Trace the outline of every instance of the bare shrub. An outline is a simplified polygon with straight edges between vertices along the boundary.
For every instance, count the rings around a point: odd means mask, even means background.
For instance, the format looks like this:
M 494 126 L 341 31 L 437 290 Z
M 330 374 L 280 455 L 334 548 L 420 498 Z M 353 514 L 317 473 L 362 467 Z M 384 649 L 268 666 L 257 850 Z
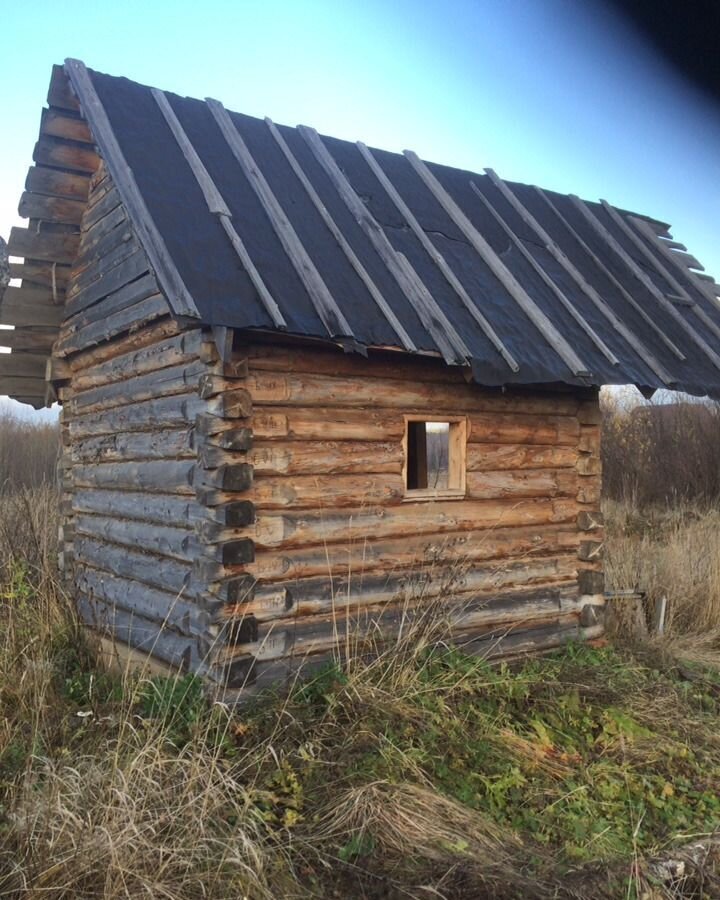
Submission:
M 58 425 L 54 422 L 25 420 L 7 412 L 0 410 L 0 493 L 5 494 L 26 488 L 32 488 L 55 484 L 59 441 Z
M 720 500 L 720 405 L 706 400 L 696 401 L 685 399 L 670 403 L 658 402 L 646 405 L 628 406 L 610 395 L 603 398 L 602 438 L 603 486 L 606 497 L 644 507 L 654 504 L 673 505 L 692 502 L 707 505 Z

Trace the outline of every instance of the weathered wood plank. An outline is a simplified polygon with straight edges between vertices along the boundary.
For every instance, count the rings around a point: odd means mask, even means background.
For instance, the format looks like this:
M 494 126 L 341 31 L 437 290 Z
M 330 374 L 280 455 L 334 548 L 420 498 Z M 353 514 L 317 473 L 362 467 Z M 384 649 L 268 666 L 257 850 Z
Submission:
M 72 459 L 79 462 L 115 462 L 158 459 L 173 459 L 196 458 L 196 451 L 192 426 L 188 424 L 185 428 L 173 430 L 153 430 L 145 432 L 118 433 L 89 438 L 82 441 L 77 441 L 71 446 Z
M 56 331 L 30 328 L 26 327 L 19 327 L 12 330 L 0 329 L 0 347 L 6 347 L 15 350 L 33 352 L 50 350 L 56 337 Z M 2 318 L 2 311 L 0 307 L 0 318 Z
M 47 357 L 42 354 L 24 352 L 16 350 L 10 354 L 0 354 L 0 377 L 30 378 L 43 381 L 45 376 Z M 0 342 L 2 335 L 0 333 Z
M 92 324 L 71 334 L 64 334 L 59 338 L 56 351 L 59 356 L 65 356 L 94 344 L 98 344 L 126 331 L 134 331 L 140 329 L 147 323 L 170 313 L 168 303 L 163 294 L 154 294 L 141 302 L 122 309 L 108 317 L 103 321 Z
M 162 339 L 147 346 L 116 355 L 106 360 L 92 362 L 78 371 L 74 378 L 73 384 L 74 390 L 81 391 L 170 367 L 193 362 L 203 354 L 205 345 L 201 331 L 197 329 Z
M 234 358 L 247 359 L 250 370 L 259 372 L 368 379 L 374 382 L 378 378 L 391 383 L 397 380 L 413 383 L 428 382 L 439 385 L 461 385 L 464 391 L 468 388 L 467 379 L 459 367 L 448 366 L 437 358 L 414 356 L 385 351 L 370 351 L 367 358 L 357 354 L 346 354 L 334 348 L 294 346 L 276 342 L 271 343 L 239 344 L 234 350 Z M 539 414 L 575 415 L 579 400 L 572 394 L 509 387 L 504 391 L 494 390 L 471 384 L 470 389 L 480 402 L 487 402 L 495 411 L 512 411 Z
M 109 362 L 116 357 L 137 350 L 151 346 L 165 338 L 174 336 L 183 332 L 188 326 L 168 316 L 160 320 L 148 323 L 141 329 L 122 335 L 115 336 L 112 340 L 105 343 L 101 346 L 94 346 L 83 349 L 74 355 L 68 362 L 73 372 L 80 372 L 101 363 Z
M 0 310 L 0 317 L 2 324 L 16 326 L 59 327 L 63 320 L 63 307 L 47 300 L 47 290 L 43 288 L 17 287 L 9 286 L 5 292 Z
M 427 604 L 435 597 L 475 594 L 496 597 L 534 585 L 568 579 L 568 596 L 578 595 L 573 579 L 575 562 L 572 554 L 577 548 L 577 540 L 570 533 L 555 533 L 547 539 L 547 546 L 555 551 L 553 556 L 524 555 L 519 548 L 516 557 L 494 562 L 490 557 L 494 548 L 484 547 L 485 555 L 478 553 L 476 557 L 464 556 L 461 547 L 453 549 L 452 542 L 456 535 L 438 536 L 434 544 L 426 539 L 427 551 L 415 540 L 416 556 L 402 555 L 400 540 L 395 542 L 395 551 L 383 552 L 379 549 L 349 574 L 341 569 L 330 580 L 327 566 L 312 578 L 295 577 L 295 566 L 287 572 L 287 581 L 275 582 L 246 593 L 239 592 L 239 600 L 231 600 L 218 609 L 218 617 L 253 616 L 260 621 L 293 616 L 302 617 L 325 614 L 355 606 L 369 606 L 398 601 L 417 600 Z M 531 538 L 525 537 L 524 544 L 533 553 Z M 515 544 L 519 547 L 523 538 L 515 537 Z M 263 566 L 260 558 L 252 569 Z M 396 556 L 399 563 L 392 566 Z M 308 571 L 313 567 L 304 564 Z
M 196 524 L 206 519 L 208 511 L 191 496 L 185 495 L 152 493 L 143 491 L 138 487 L 138 491 L 127 491 L 107 489 L 85 488 L 78 485 L 71 496 L 72 511 L 84 513 L 93 513 L 106 516 L 115 516 L 122 519 L 135 519 L 163 525 L 173 524 L 194 528 Z
M 69 279 L 71 270 L 70 266 L 46 262 L 19 263 L 11 262 L 10 267 L 10 274 L 11 278 L 21 279 L 27 285 L 34 286 L 38 285 L 52 288 L 54 284 L 57 293 L 64 292 Z
M 37 260 L 44 260 L 60 263 L 72 263 L 78 250 L 79 242 L 79 235 L 70 233 L 37 232 L 26 228 L 12 227 L 8 244 L 8 251 L 10 255 Z
M 205 586 L 194 577 L 191 566 L 186 561 L 156 555 L 134 548 L 105 542 L 97 538 L 78 534 L 74 542 L 74 554 L 78 563 L 85 563 L 113 574 L 153 586 L 174 594 L 180 594 L 184 597 L 197 597 L 206 590 Z
M 78 513 L 74 517 L 74 527 L 77 534 L 83 534 L 89 537 L 133 548 L 137 548 L 149 553 L 176 558 L 191 563 L 201 554 L 201 541 L 194 531 L 132 520 L 126 520 Z
M 132 222 L 150 259 L 152 265 L 167 296 L 172 298 L 173 311 L 178 315 L 198 316 L 198 311 L 169 254 L 166 247 L 149 214 L 132 172 L 126 161 L 115 136 L 104 108 L 98 97 L 86 68 L 80 61 L 68 59 L 65 63 L 65 70 L 86 116 L 92 116 L 94 137 L 116 185 L 122 194 Z
M 208 665 L 198 651 L 195 638 L 177 633 L 173 628 L 167 627 L 161 630 L 156 622 L 151 622 L 135 614 L 110 606 L 98 598 L 89 598 L 79 593 L 77 600 L 78 611 L 89 626 L 102 634 L 106 634 L 118 643 L 127 645 L 145 654 L 150 654 L 181 672 L 193 671 L 200 675 L 207 674 Z
M 117 189 L 112 182 L 109 175 L 102 188 L 94 187 L 88 200 L 82 225 L 82 231 L 89 231 L 108 215 L 118 209 L 123 204 Z
M 82 286 L 72 297 L 68 296 L 67 309 L 68 315 L 72 316 L 95 304 L 109 295 L 149 272 L 148 262 L 141 248 L 138 247 L 129 232 L 124 232 L 122 242 L 111 255 L 98 266 L 90 266 L 87 270 L 87 277 L 82 279 Z M 71 292 L 75 281 L 74 276 L 68 288 Z M 156 285 L 155 291 L 159 292 Z
M 19 202 L 18 213 L 21 217 L 55 221 L 77 225 L 81 222 L 84 210 L 84 203 L 80 201 L 34 193 L 24 192 Z
M 0 394 L 5 394 L 19 400 L 25 397 L 32 397 L 34 406 L 39 403 L 43 407 L 45 397 L 46 383 L 44 378 L 12 377 L 8 375 L 0 375 Z
M 78 465 L 73 466 L 74 485 L 95 488 L 101 487 L 134 491 L 141 489 L 149 492 L 194 494 L 193 482 L 195 474 L 195 462 L 191 460 L 153 460 L 140 462 L 127 462 Z
M 519 471 L 539 469 L 554 469 L 571 468 L 575 466 L 578 456 L 578 449 L 571 445 L 567 445 L 527 443 L 508 444 L 480 443 L 468 443 L 466 450 L 466 463 L 468 472 L 477 472 L 515 470 Z
M 73 440 L 94 435 L 113 434 L 119 431 L 147 430 L 172 427 L 184 427 L 206 408 L 206 403 L 194 394 L 188 395 L 176 395 L 159 399 L 155 399 L 73 418 L 69 423 L 70 434 Z
M 92 279 L 89 269 L 99 269 L 101 274 L 108 271 L 120 260 L 123 246 L 127 255 L 129 255 L 128 246 L 134 249 L 139 246 L 121 207 L 119 207 L 104 218 L 92 230 L 82 232 L 80 248 L 73 267 L 73 283 L 68 295 L 79 293 Z
M 184 599 L 181 593 L 175 594 L 159 590 L 144 584 L 85 566 L 78 566 L 75 577 L 77 588 L 83 595 L 105 601 L 108 605 L 140 616 L 161 626 L 170 627 L 184 634 L 197 634 L 202 632 L 206 625 L 206 616 L 195 604 Z
M 206 364 L 199 360 L 128 378 L 124 381 L 106 384 L 80 392 L 76 392 L 67 407 L 72 414 L 85 414 L 111 408 L 115 406 L 176 394 L 186 393 L 196 387 L 200 376 L 206 369 Z
M 259 443 L 255 441 L 253 448 L 247 455 L 247 461 L 254 467 L 256 474 L 301 475 L 316 475 L 389 473 L 400 474 L 403 466 L 404 453 L 400 441 L 390 442 L 316 441 L 284 443 L 272 442 Z
M 254 409 L 252 421 L 253 430 L 257 439 L 272 439 L 290 438 L 305 441 L 340 440 L 372 442 L 401 441 L 405 431 L 405 422 L 401 412 L 379 410 L 376 403 L 374 407 L 366 410 L 293 407 Z M 576 445 L 580 427 L 576 419 L 568 417 L 536 416 L 523 414 L 479 413 L 469 415 L 468 440 L 470 444 L 479 443 L 485 444 Z M 426 412 L 431 408 L 442 421 L 442 412 L 448 415 L 461 414 L 464 410 L 447 408 L 441 412 L 435 404 L 421 404 L 418 399 L 415 404 L 401 407 L 402 412 Z M 474 453 L 470 447 L 474 469 L 478 455 L 483 453 L 484 447 Z
M 53 137 L 89 144 L 93 143 L 89 127 L 85 121 L 78 116 L 74 116 L 56 109 L 42 109 L 40 133 Z
M 33 160 L 40 165 L 44 165 L 67 169 L 71 171 L 91 174 L 96 170 L 99 163 L 99 158 L 94 148 L 87 145 L 41 135 L 35 146 L 33 154 Z
M 248 656 L 261 660 L 277 659 L 294 654 L 310 654 L 329 650 L 348 639 L 354 643 L 374 645 L 393 639 L 400 631 L 427 616 L 426 603 L 412 604 L 402 602 L 378 607 L 371 606 L 348 610 L 338 610 L 332 615 L 324 617 L 314 616 L 269 622 L 258 626 L 256 639 L 248 644 L 240 643 L 219 653 L 218 660 Z M 540 590 L 528 596 L 517 596 L 515 600 L 482 598 L 450 601 L 435 611 L 442 619 L 444 628 L 455 636 L 472 634 L 473 638 L 494 636 L 500 637 L 515 630 L 526 630 L 528 625 L 543 626 L 550 620 L 569 623 L 580 615 L 578 602 L 562 595 L 557 585 L 549 586 L 545 594 Z
M 85 175 L 75 174 L 40 166 L 33 166 L 29 169 L 24 188 L 29 192 L 78 201 L 86 202 L 89 194 L 89 177 Z
M 48 105 L 77 112 L 80 109 L 78 99 L 72 90 L 68 79 L 61 65 L 53 65 L 52 69 L 51 80 L 47 97 Z
M 520 404 L 500 395 L 484 395 L 473 385 L 450 385 L 430 383 L 404 382 L 379 378 L 366 381 L 356 378 L 306 374 L 290 374 L 249 371 L 246 385 L 256 405 L 278 405 L 367 407 L 374 409 L 380 404 L 387 408 L 412 410 L 420 409 L 438 414 L 446 410 L 462 411 L 485 410 L 494 412 L 517 409 Z M 577 409 L 577 402 L 570 401 L 565 408 L 572 409 L 571 416 Z M 559 411 L 564 407 L 558 402 Z
M 338 507 L 386 504 L 400 501 L 406 492 L 404 482 L 399 472 L 394 474 L 325 475 L 294 475 L 290 477 L 256 477 L 251 496 L 259 509 L 294 508 L 334 510 Z
M 466 496 L 470 499 L 490 499 L 516 497 L 523 498 L 575 497 L 577 490 L 577 473 L 570 470 L 538 470 L 529 471 L 513 470 L 494 472 L 468 472 L 466 476 Z
M 392 507 L 361 508 L 336 512 L 308 510 L 300 512 L 286 511 L 281 514 L 258 514 L 255 536 L 258 547 L 295 547 L 317 543 L 353 540 L 366 540 L 371 534 L 374 538 L 455 530 L 553 524 L 574 521 L 578 511 L 575 501 L 566 499 L 517 501 L 511 500 L 485 500 L 458 502 L 446 501 L 410 503 Z

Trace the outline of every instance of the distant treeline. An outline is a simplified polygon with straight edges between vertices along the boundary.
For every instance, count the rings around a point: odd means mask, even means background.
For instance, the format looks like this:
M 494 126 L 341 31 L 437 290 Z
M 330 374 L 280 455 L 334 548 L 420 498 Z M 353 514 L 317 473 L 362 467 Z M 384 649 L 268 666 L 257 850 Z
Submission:
M 55 483 L 58 454 L 58 425 L 54 422 L 39 422 L 20 418 L 10 413 L 0 412 L 0 494 L 11 493 L 24 488 L 32 488 Z
M 604 397 L 602 443 L 604 495 L 612 499 L 626 501 L 636 506 L 690 502 L 708 505 L 720 502 L 720 405 L 709 401 L 681 401 L 670 403 L 654 403 L 632 407 L 615 401 Z

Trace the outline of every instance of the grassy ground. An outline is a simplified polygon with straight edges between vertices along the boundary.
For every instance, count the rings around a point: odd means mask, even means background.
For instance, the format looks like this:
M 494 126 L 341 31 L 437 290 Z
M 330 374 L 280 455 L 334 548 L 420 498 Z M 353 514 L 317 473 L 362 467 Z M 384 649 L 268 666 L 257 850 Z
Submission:
M 0 896 L 84 897 L 247 898 L 720 897 L 715 866 L 691 867 L 670 888 L 655 884 L 650 860 L 674 847 L 714 834 L 720 821 L 720 679 L 714 666 L 716 645 L 705 627 L 714 614 L 717 530 L 705 516 L 641 523 L 615 509 L 610 537 L 610 569 L 617 580 L 630 572 L 650 590 L 672 594 L 669 640 L 632 647 L 621 613 L 613 621 L 617 642 L 601 648 L 576 647 L 510 668 L 494 667 L 446 648 L 431 649 L 439 633 L 416 630 L 374 660 L 353 659 L 346 668 L 332 667 L 286 693 L 261 698 L 237 716 L 204 700 L 200 684 L 192 678 L 119 677 L 103 673 L 53 578 L 44 520 L 51 520 L 54 498 L 50 493 L 6 502 L 0 531 Z

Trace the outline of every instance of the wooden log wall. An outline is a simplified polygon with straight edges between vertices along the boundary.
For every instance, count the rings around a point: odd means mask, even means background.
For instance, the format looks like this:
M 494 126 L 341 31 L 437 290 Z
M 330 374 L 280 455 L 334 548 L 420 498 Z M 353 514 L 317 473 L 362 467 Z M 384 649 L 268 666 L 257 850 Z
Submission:
M 224 377 L 212 339 L 198 328 L 186 329 L 173 320 L 108 174 L 101 163 L 91 180 L 88 201 L 79 226 L 80 239 L 64 295 L 64 316 L 54 348 L 50 374 L 63 405 L 61 420 L 62 448 L 61 471 L 62 495 L 61 564 L 82 615 L 96 628 L 167 663 L 200 672 L 209 668 L 200 650 L 207 631 L 207 616 L 198 602 L 204 590 L 194 570 L 203 552 L 203 541 L 195 527 L 206 511 L 196 498 L 195 416 L 210 409 L 197 391 L 202 376 Z
M 236 420 L 207 422 L 199 459 L 215 477 L 201 496 L 208 507 L 229 509 L 242 502 L 245 520 L 233 522 L 218 515 L 203 524 L 205 537 L 217 541 L 217 551 L 202 569 L 208 583 L 214 634 L 226 633 L 218 659 L 226 662 L 231 685 L 265 685 L 283 671 L 293 671 L 307 653 L 321 660 L 352 635 L 381 628 L 389 636 L 433 605 L 451 621 L 456 638 L 477 652 L 517 652 L 599 634 L 602 629 L 602 523 L 600 513 L 599 409 L 597 394 L 484 391 L 435 360 L 397 359 L 390 353 L 368 360 L 323 349 L 258 343 L 235 347 L 233 358 L 237 373 L 233 379 L 205 378 L 205 394 L 246 418 L 240 429 Z M 406 413 L 435 419 L 467 417 L 467 493 L 463 499 L 407 500 L 403 478 L 403 442 Z

